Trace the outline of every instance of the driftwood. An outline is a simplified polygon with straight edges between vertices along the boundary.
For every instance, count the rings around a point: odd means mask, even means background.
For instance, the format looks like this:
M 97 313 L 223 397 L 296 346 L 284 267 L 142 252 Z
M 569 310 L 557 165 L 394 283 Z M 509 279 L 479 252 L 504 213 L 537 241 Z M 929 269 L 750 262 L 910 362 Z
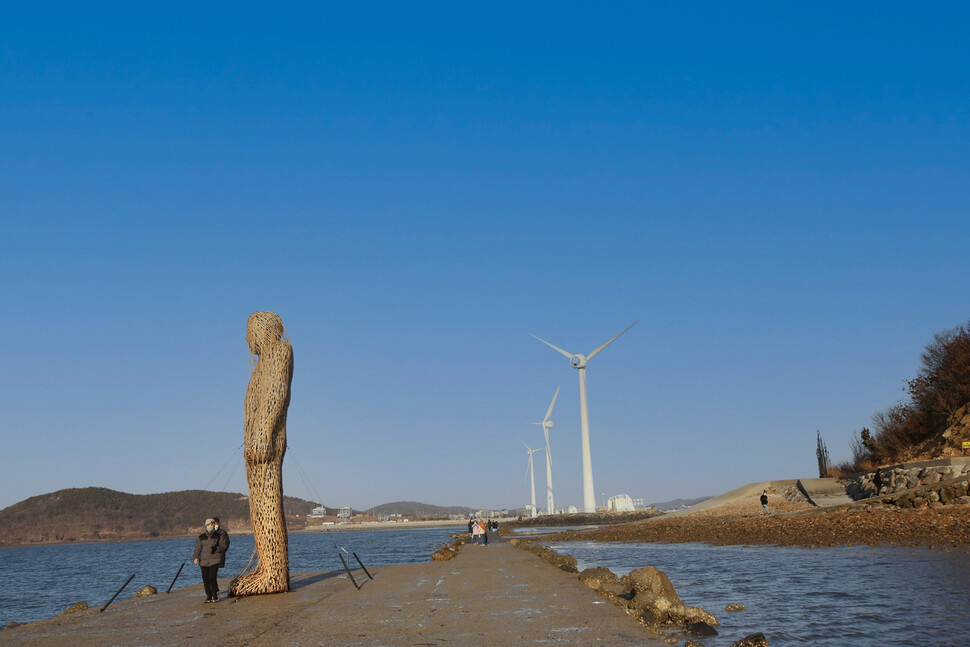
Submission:
M 252 375 L 247 390 L 244 407 L 244 452 L 249 490 L 250 508 L 257 562 L 255 567 L 232 581 L 229 590 L 231 596 L 285 592 L 290 589 L 287 535 L 283 506 L 282 464 L 286 446 L 286 421 L 293 367 L 293 352 L 280 317 L 273 312 L 259 311 L 250 315 L 247 327 L 247 340 L 251 354 Z

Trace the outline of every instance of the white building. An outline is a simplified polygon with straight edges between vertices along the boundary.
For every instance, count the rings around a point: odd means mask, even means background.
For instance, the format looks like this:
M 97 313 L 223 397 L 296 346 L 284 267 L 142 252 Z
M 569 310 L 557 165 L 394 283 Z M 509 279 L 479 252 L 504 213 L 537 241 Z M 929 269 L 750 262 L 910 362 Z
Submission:
M 635 508 L 633 500 L 629 495 L 623 494 L 622 494 L 611 497 L 608 501 L 608 505 L 607 507 L 609 511 L 620 512 L 634 511 Z

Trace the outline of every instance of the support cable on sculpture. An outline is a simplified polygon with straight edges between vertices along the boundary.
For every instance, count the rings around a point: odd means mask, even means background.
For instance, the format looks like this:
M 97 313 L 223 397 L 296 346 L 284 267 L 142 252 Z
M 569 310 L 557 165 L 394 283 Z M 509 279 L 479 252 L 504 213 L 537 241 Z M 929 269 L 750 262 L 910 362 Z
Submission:
M 352 573 L 347 561 L 352 555 L 368 577 L 373 580 L 373 577 L 364 565 L 355 551 L 348 551 L 346 547 L 342 546 L 338 546 L 330 529 L 325 527 L 325 532 L 330 539 L 336 552 L 342 563 L 347 574 L 358 590 L 362 587 L 358 584 Z M 325 504 L 300 463 L 294 456 L 293 460 L 297 468 L 298 473 L 309 495 L 315 497 L 316 501 L 326 508 Z
M 241 443 L 220 468 L 212 477 L 204 489 L 209 490 L 216 479 L 219 475 L 229 464 L 235 457 L 236 459 L 223 487 L 223 491 L 228 491 L 228 486 L 231 479 L 234 474 L 237 467 L 242 460 L 242 454 L 238 452 L 244 448 L 244 443 Z M 237 453 L 239 453 L 239 457 L 236 458 Z

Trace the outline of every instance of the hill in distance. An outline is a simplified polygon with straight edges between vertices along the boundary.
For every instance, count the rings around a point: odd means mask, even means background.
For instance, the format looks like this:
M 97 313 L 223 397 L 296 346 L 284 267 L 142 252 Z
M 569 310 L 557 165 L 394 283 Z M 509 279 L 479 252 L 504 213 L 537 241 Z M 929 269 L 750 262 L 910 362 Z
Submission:
M 711 496 L 705 496 L 703 497 L 688 499 L 677 498 L 669 501 L 651 504 L 659 510 L 676 510 L 684 506 L 690 507 L 697 504 L 712 498 Z
M 399 501 L 376 506 L 368 510 L 374 514 L 400 514 L 406 516 L 412 516 L 419 517 L 427 515 L 437 516 L 460 515 L 466 515 L 476 511 L 472 508 L 457 506 L 438 506 L 412 501 Z
M 90 487 L 66 489 L 29 498 L 0 511 L 0 545 L 83 541 L 142 539 L 162 537 L 193 536 L 201 532 L 205 518 L 219 516 L 222 526 L 230 532 L 251 532 L 248 496 L 238 493 L 193 490 L 143 495 L 130 494 L 104 488 Z M 318 504 L 291 497 L 284 497 L 284 511 L 290 524 L 290 517 L 307 515 Z

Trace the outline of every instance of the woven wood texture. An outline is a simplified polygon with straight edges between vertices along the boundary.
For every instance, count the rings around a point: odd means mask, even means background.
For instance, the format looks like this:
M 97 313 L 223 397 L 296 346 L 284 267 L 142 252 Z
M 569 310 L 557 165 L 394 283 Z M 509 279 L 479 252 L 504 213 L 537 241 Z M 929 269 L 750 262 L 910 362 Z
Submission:
M 250 499 L 250 508 L 257 560 L 255 568 L 241 575 L 230 584 L 229 595 L 251 595 L 289 591 L 288 539 L 283 508 L 282 466 L 286 445 L 286 422 L 293 368 L 293 352 L 280 317 L 273 312 L 259 311 L 248 317 L 247 340 L 251 354 L 252 375 L 247 390 L 244 406 L 244 451 Z

